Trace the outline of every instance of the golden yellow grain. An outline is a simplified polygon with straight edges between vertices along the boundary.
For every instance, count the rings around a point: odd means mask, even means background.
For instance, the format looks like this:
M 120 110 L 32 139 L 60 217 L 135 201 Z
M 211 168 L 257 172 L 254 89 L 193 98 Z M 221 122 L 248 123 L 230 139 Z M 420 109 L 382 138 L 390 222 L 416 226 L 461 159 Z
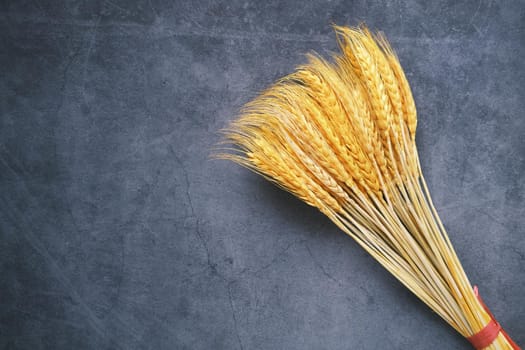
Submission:
M 409 84 L 394 52 L 382 35 L 374 36 L 365 28 L 348 28 L 335 26 L 341 54 L 333 54 L 334 64 L 313 55 L 297 71 L 282 79 L 244 107 L 239 118 L 225 130 L 225 140 L 238 148 L 217 155 L 236 162 L 253 170 L 322 212 L 357 242 L 400 281 L 463 336 L 468 337 L 482 329 L 491 318 L 478 301 L 433 205 L 421 171 L 415 141 L 417 114 Z M 511 349 L 508 341 L 500 334 L 487 349 L 494 350 Z
M 280 120 L 292 134 L 301 135 L 298 141 L 316 160 L 320 164 L 341 184 L 351 188 L 355 188 L 354 177 L 347 170 L 347 168 L 353 169 L 350 165 L 346 167 L 342 164 L 336 153 L 313 121 L 316 119 L 323 119 L 323 116 L 313 115 L 321 113 L 315 103 L 301 86 L 286 84 L 281 84 L 268 91 L 258 102 L 270 107 L 274 111 L 279 108 Z M 290 102 L 295 100 L 302 102 L 299 103 Z M 258 108 L 257 104 L 254 108 Z
M 351 97 L 346 103 L 353 108 L 349 115 L 352 124 L 355 130 L 356 136 L 371 160 L 376 163 L 382 178 L 388 179 L 390 176 L 387 166 L 387 162 L 378 129 L 371 116 L 371 108 L 368 101 L 364 86 L 350 66 L 345 57 L 339 55 L 334 57 L 337 64 L 337 71 Z
M 378 34 L 377 40 L 385 53 L 391 68 L 393 71 L 398 81 L 402 97 L 403 109 L 403 115 L 409 129 L 412 140 L 415 139 L 417 123 L 417 115 L 416 108 L 411 89 L 404 72 L 400 64 L 397 56 L 386 39 L 383 34 Z
M 345 94 L 346 88 L 340 80 L 335 70 L 326 62 L 314 56 L 310 56 L 308 69 L 302 68 L 292 77 L 303 82 L 309 89 L 320 108 L 319 111 L 325 112 L 326 118 L 320 113 L 315 113 L 316 121 L 326 133 L 326 137 L 332 141 L 339 156 L 348 163 L 353 165 L 352 170 L 361 186 L 366 186 L 370 191 L 378 193 L 380 185 L 372 161 L 367 155 L 368 146 L 361 143 L 351 122 L 351 115 L 356 111 L 350 110 L 349 97 Z
M 401 147 L 402 139 L 402 135 L 401 134 L 404 122 L 403 115 L 403 105 L 397 79 L 389 64 L 388 60 L 374 39 L 371 33 L 365 28 L 359 38 L 376 64 L 381 80 L 384 85 L 386 94 L 389 98 L 390 104 L 392 107 L 392 116 L 390 133 L 392 146 L 395 151 L 395 155 L 397 163 L 398 171 L 403 168 L 400 159 L 403 148 Z
M 378 68 L 373 58 L 367 50 L 363 41 L 364 34 L 359 30 L 354 30 L 342 27 L 335 27 L 342 44 L 341 50 L 350 63 L 354 71 L 363 82 L 367 89 L 366 91 L 373 111 L 373 115 L 378 126 L 384 135 L 388 135 L 387 132 L 392 124 L 392 108 L 383 82 Z

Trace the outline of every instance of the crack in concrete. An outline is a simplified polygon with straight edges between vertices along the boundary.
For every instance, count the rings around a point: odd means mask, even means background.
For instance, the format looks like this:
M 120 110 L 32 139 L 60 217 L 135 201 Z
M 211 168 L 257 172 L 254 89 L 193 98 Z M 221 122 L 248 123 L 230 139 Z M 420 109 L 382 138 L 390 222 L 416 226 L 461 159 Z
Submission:
M 342 286 L 342 282 L 337 279 L 334 277 L 329 273 L 326 270 L 322 264 L 320 264 L 314 256 L 308 244 L 305 244 L 306 250 L 307 248 L 308 253 L 312 259 L 313 263 L 317 266 L 326 277 L 335 282 L 340 286 Z
M 172 145 L 168 141 L 164 139 L 165 142 L 168 146 L 170 152 L 179 166 L 182 171 L 184 176 L 186 189 L 185 193 L 188 205 L 189 205 L 191 217 L 194 219 L 195 231 L 194 231 L 205 252 L 207 265 L 210 270 L 215 273 L 216 271 L 216 264 L 211 262 L 210 251 L 208 245 L 205 239 L 201 230 L 201 225 L 200 220 L 197 215 L 196 215 L 192 197 L 190 192 L 191 184 L 189 180 L 189 176 L 186 168 L 183 162 L 180 158 L 176 153 Z
M 256 275 L 263 271 L 267 269 L 274 264 L 289 250 L 294 246 L 297 245 L 301 244 L 307 241 L 306 239 L 302 239 L 304 240 L 294 241 L 290 243 L 282 250 L 275 255 L 274 256 L 269 263 L 254 271 L 246 270 L 241 272 L 240 274 L 249 273 L 253 275 Z

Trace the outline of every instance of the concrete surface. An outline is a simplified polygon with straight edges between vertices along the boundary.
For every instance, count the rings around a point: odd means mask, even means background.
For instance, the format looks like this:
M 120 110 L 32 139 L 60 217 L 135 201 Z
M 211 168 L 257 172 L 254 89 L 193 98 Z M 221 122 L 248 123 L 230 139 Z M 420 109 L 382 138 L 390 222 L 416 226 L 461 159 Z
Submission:
M 0 229 L 0 349 L 470 349 L 468 344 L 319 213 L 242 168 L 226 162 L 208 160 L 209 150 L 218 139 L 216 131 L 232 119 L 240 106 L 273 81 L 302 62 L 309 49 L 325 54 L 336 47 L 329 23 L 356 24 L 362 21 L 385 32 L 398 52 L 413 88 L 420 116 L 418 144 L 433 197 L 466 270 L 502 324 L 522 346 L 525 342 L 524 139 L 525 81 L 525 4 L 521 1 L 376 2 L 252 1 L 69 1 L 2 1 L 1 10 Z

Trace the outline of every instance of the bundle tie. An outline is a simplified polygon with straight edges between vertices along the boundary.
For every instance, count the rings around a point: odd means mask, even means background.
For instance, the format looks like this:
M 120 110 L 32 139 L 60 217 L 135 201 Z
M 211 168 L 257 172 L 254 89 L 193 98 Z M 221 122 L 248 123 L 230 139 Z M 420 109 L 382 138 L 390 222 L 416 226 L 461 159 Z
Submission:
M 474 285 L 473 289 L 474 293 L 486 312 L 487 312 L 491 319 L 487 325 L 475 334 L 466 339 L 472 344 L 475 349 L 480 350 L 485 348 L 492 344 L 497 337 L 500 331 L 514 350 L 522 350 L 510 337 L 502 328 L 481 298 L 478 291 L 478 287 Z

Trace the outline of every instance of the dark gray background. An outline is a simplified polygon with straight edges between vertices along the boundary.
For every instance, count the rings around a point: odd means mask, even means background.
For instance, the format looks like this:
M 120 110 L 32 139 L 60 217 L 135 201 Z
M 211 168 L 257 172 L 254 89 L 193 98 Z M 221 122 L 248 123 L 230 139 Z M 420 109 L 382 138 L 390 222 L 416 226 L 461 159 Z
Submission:
M 240 167 L 227 162 L 208 160 L 209 150 L 219 138 L 216 130 L 227 125 L 241 106 L 276 79 L 305 61 L 303 54 L 313 49 L 325 55 L 336 47 L 329 23 L 356 24 L 365 20 L 372 28 L 384 30 L 396 49 L 412 85 L 419 112 L 418 142 L 423 166 L 437 206 L 468 275 L 505 328 L 520 343 L 525 345 L 524 141 L 525 4 L 521 1 L 405 2 L 223 1 L 188 2 L 147 0 L 137 1 L 3 1 L 1 6 L 0 245 L 0 349 L 435 349 L 470 349 L 469 344 L 429 310 L 321 214 Z

